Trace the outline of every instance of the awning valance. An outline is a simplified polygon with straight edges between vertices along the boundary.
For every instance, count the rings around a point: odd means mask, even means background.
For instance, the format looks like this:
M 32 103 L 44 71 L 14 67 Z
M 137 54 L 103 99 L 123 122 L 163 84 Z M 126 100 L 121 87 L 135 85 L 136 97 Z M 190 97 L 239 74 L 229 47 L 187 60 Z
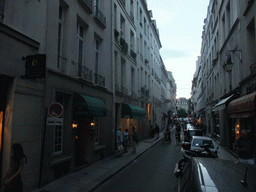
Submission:
M 127 118 L 141 117 L 145 117 L 146 112 L 145 111 L 144 109 L 137 106 L 132 105 L 128 104 L 122 103 L 122 108 L 121 110 L 122 118 L 128 117 Z
M 226 107 L 225 103 L 226 105 L 226 101 L 227 103 L 229 99 L 230 100 L 234 95 L 233 93 L 232 95 L 224 99 L 223 99 L 220 101 L 214 106 L 212 110 L 214 111 L 221 110 L 225 109 Z
M 75 93 L 74 96 L 74 104 L 73 106 L 74 116 L 87 116 L 98 117 L 102 117 L 107 116 L 107 109 L 103 100 L 85 95 Z
M 256 92 L 249 94 L 240 98 L 234 100 L 230 102 L 227 108 L 227 112 L 230 116 L 235 117 L 234 115 L 230 115 L 233 114 L 240 113 L 245 113 L 247 114 L 246 117 L 250 117 L 248 116 L 249 112 L 251 115 L 255 112 L 256 108 Z

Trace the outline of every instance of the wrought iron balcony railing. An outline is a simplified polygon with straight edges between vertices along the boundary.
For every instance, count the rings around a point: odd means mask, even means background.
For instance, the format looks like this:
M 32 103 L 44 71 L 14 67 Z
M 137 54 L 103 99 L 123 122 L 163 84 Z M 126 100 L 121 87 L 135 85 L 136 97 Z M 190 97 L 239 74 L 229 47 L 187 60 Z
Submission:
M 93 0 L 78 0 L 78 1 L 82 6 L 85 10 L 87 12 L 90 14 L 93 12 L 93 5 L 92 4 Z
M 106 18 L 98 7 L 95 7 L 95 13 L 94 17 L 103 28 L 106 28 Z
M 80 77 L 88 81 L 92 82 L 92 70 L 91 70 L 83 65 L 82 64 L 78 64 L 78 77 Z
M 95 84 L 98 85 L 105 87 L 105 77 L 102 76 L 96 73 L 95 74 Z

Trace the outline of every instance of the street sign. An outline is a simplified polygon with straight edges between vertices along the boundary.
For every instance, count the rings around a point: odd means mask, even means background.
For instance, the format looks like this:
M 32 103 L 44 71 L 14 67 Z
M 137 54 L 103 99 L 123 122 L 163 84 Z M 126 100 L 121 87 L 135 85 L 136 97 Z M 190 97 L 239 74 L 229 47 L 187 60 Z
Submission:
M 62 115 L 63 111 L 63 107 L 60 103 L 56 102 L 54 102 L 49 106 L 48 111 L 49 115 L 53 117 L 60 117 Z
M 47 125 L 59 125 L 59 126 L 63 125 L 63 118 L 56 118 L 51 117 L 47 118 Z

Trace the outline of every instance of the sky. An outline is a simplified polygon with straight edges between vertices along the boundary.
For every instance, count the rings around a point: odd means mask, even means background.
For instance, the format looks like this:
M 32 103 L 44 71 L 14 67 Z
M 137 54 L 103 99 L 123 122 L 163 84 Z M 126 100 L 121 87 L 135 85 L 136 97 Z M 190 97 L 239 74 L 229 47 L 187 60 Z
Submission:
M 209 0 L 147 0 L 148 9 L 153 11 L 153 17 L 156 21 L 157 27 L 159 29 L 160 39 L 162 46 L 160 53 L 164 63 L 167 70 L 172 72 L 177 86 L 177 94 L 176 98 L 184 97 L 188 99 L 190 96 L 193 77 L 196 69 L 196 63 L 197 59 L 200 54 L 202 38 L 201 38 L 203 29 L 204 21 L 207 15 L 207 9 L 209 4 Z

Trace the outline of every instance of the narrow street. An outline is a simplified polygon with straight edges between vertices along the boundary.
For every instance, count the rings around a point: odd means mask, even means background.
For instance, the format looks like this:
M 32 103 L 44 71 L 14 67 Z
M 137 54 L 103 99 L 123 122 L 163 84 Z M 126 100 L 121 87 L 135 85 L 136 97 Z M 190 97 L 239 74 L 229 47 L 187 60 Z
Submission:
M 175 145 L 175 135 L 173 130 L 172 135 L 172 144 L 160 142 L 146 153 L 132 163 L 97 189 L 96 192 L 111 191 L 120 191 L 124 192 L 135 191 L 145 192 L 156 191 L 172 191 L 176 184 L 177 180 L 174 175 L 173 172 L 175 165 L 182 157 L 182 153 L 179 145 Z

